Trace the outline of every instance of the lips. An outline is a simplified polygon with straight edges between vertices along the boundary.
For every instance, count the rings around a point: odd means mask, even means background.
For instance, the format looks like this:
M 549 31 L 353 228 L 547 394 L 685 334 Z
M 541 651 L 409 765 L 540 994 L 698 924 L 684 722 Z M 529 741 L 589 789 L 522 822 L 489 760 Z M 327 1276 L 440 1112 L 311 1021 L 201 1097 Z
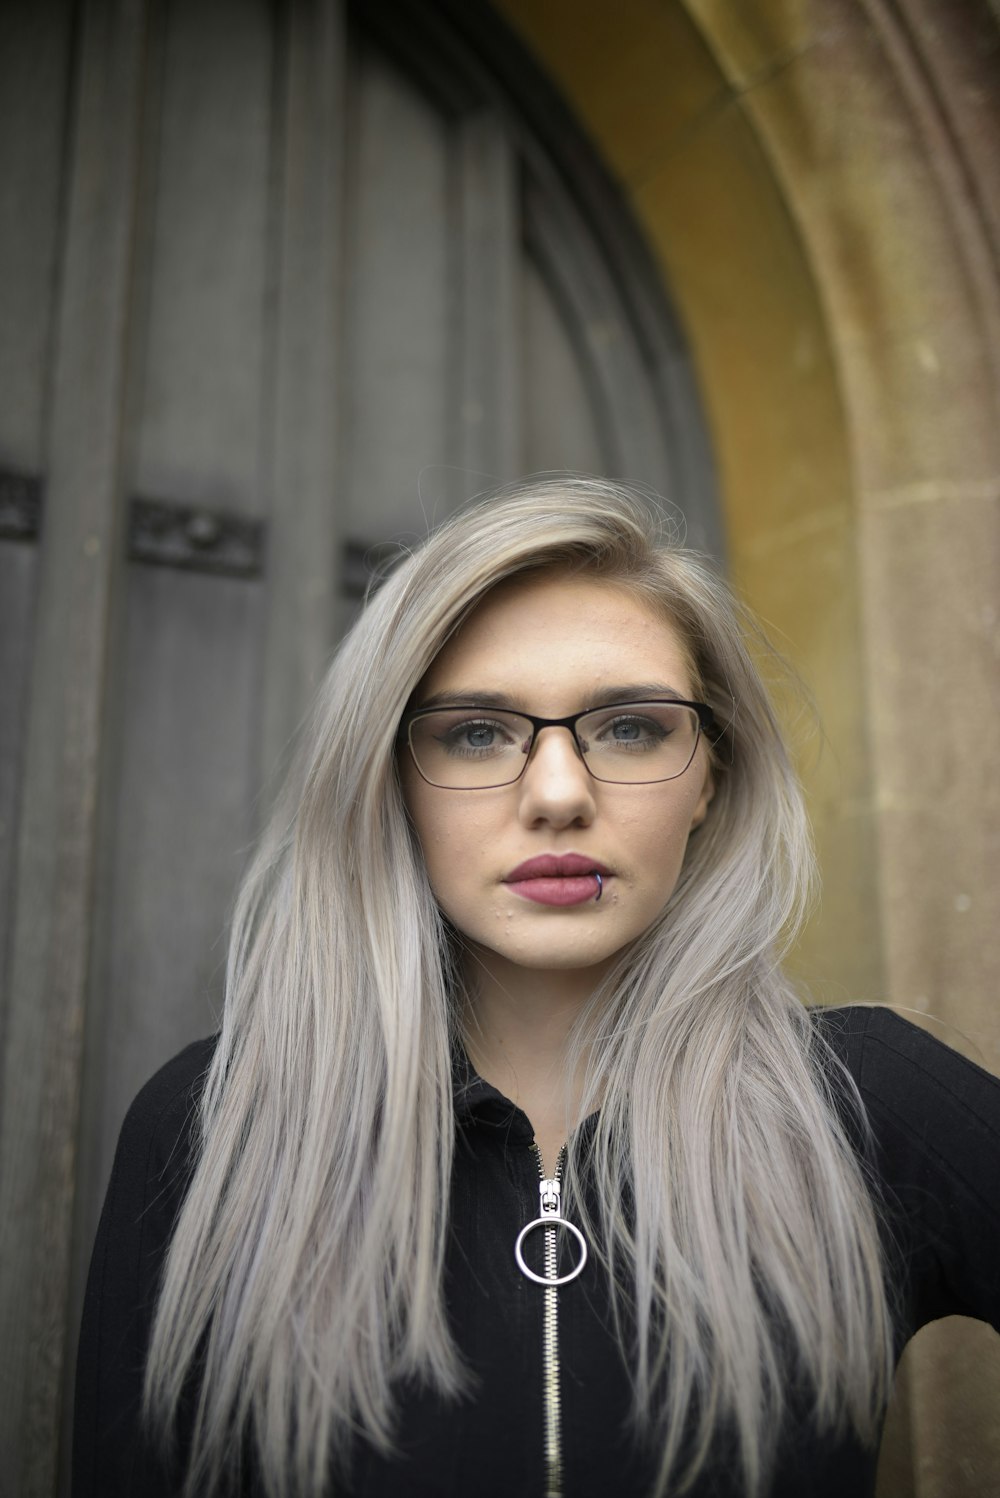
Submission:
M 601 892 L 603 879 L 611 877 L 611 870 L 596 860 L 574 852 L 562 855 L 544 854 L 522 862 L 504 878 L 503 883 L 516 893 L 537 903 L 561 906 L 577 905 L 596 898 Z
M 547 854 L 537 856 L 520 864 L 505 877 L 504 882 L 509 883 L 538 879 L 561 878 L 600 874 L 604 877 L 610 877 L 612 871 L 596 860 L 574 852 L 562 855 Z

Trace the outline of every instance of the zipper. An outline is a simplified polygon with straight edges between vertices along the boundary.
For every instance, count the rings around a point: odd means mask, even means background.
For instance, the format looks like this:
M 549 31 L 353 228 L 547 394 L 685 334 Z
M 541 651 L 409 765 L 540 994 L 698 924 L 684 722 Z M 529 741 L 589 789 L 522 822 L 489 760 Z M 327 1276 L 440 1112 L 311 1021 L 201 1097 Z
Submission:
M 549 1284 L 544 1291 L 543 1324 L 543 1404 L 544 1416 L 545 1498 L 562 1498 L 561 1374 L 559 1356 L 558 1319 L 558 1287 Z M 545 1178 L 541 1149 L 533 1143 L 539 1171 L 540 1212 L 542 1216 L 560 1215 L 561 1175 L 565 1154 L 565 1145 L 558 1153 L 554 1178 Z M 557 1279 L 557 1231 L 554 1225 L 544 1227 L 544 1263 L 546 1280 Z
M 583 1269 L 588 1255 L 587 1243 L 581 1231 L 561 1214 L 561 1175 L 566 1153 L 565 1145 L 559 1150 L 554 1177 L 546 1177 L 540 1148 L 534 1141 L 530 1147 L 535 1152 L 539 1173 L 539 1216 L 522 1227 L 515 1244 L 515 1258 L 522 1272 L 530 1279 L 544 1287 L 543 1320 L 543 1391 L 545 1498 L 563 1498 L 563 1472 L 561 1414 L 561 1382 L 558 1328 L 558 1287 L 575 1279 Z M 544 1233 L 544 1276 L 537 1275 L 524 1261 L 521 1247 L 529 1233 L 541 1226 Z M 564 1229 L 577 1240 L 580 1256 L 574 1268 L 560 1277 L 558 1271 L 558 1228 Z

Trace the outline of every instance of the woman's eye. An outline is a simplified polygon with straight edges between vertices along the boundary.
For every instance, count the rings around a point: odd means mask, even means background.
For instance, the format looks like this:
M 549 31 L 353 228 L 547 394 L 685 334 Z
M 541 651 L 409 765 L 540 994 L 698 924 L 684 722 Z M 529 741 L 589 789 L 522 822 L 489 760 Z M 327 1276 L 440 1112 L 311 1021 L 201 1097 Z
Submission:
M 599 742 L 612 747 L 634 748 L 649 747 L 662 743 L 668 731 L 663 724 L 649 718 L 630 715 L 626 717 L 616 717 L 608 723 L 598 736 Z
M 485 755 L 498 752 L 511 746 L 513 738 L 503 724 L 486 720 L 467 720 L 453 725 L 441 737 L 440 742 L 447 752 L 460 755 Z

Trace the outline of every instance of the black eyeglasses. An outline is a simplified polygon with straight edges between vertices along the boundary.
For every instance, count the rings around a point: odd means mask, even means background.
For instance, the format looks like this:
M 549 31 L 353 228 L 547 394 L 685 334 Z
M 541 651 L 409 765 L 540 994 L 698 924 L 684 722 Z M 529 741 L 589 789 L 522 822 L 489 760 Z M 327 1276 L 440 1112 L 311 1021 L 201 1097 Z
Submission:
M 403 715 L 399 737 L 405 737 L 418 772 L 430 785 L 452 789 L 487 789 L 513 784 L 524 774 L 537 736 L 544 728 L 568 729 L 589 772 L 598 781 L 620 784 L 643 784 L 669 781 L 683 774 L 694 758 L 701 733 L 711 737 L 716 729 L 712 710 L 704 703 L 674 699 L 613 704 L 556 719 L 472 705 L 421 708 Z

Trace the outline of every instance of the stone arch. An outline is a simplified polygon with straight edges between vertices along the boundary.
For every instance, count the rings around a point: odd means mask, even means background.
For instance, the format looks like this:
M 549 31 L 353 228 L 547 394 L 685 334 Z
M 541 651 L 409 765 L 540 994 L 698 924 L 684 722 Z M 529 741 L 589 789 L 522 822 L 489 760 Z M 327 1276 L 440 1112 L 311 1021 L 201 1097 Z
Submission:
M 995 1069 L 1000 1065 L 1000 1035 L 989 1009 L 996 982 L 996 945 L 990 927 L 997 889 L 998 799 L 991 772 L 1000 746 L 995 704 L 1000 517 L 1000 193 L 998 28 L 995 9 L 981 4 L 934 5 L 933 0 L 776 0 L 631 0 L 627 5 L 497 0 L 559 83 L 631 196 L 662 266 L 695 356 L 719 469 L 733 574 L 814 688 L 826 736 L 823 753 L 806 766 L 825 881 L 824 911 L 802 949 L 803 970 L 825 974 L 818 997 L 880 999 L 932 1018 L 945 1037 Z M 1000 1343 L 983 1328 L 955 1321 L 925 1330 L 906 1359 L 883 1457 L 882 1492 L 957 1497 L 1000 1484 Z M 914 755 L 931 691 L 952 707 L 933 764 Z

